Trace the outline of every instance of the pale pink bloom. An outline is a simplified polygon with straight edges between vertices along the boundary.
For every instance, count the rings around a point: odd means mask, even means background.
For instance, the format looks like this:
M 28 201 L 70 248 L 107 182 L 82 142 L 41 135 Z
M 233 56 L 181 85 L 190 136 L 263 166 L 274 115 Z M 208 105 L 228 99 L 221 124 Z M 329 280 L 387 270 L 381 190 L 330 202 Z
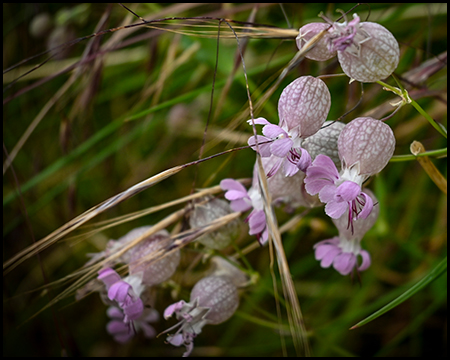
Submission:
M 332 219 L 338 230 L 340 235 L 330 239 L 324 240 L 314 245 L 316 259 L 321 261 L 321 267 L 326 268 L 333 266 L 340 274 L 345 275 L 352 273 L 355 268 L 358 271 L 364 271 L 370 266 L 371 262 L 370 254 L 366 250 L 362 249 L 360 244 L 362 239 L 365 234 L 374 224 L 378 218 L 379 210 L 379 206 L 375 205 L 368 218 L 354 220 L 350 230 L 346 213 L 337 219 Z M 371 190 L 365 189 L 365 191 L 370 197 L 373 202 L 377 200 Z M 361 260 L 359 263 L 359 256 Z
M 331 97 L 328 88 L 322 80 L 309 76 L 303 76 L 293 81 L 283 90 L 278 103 L 279 125 L 275 125 L 263 118 L 254 119 L 255 124 L 264 126 L 262 130 L 263 136 L 258 135 L 249 138 L 248 143 L 255 151 L 257 140 L 260 155 L 263 157 L 276 156 L 278 160 L 268 173 L 269 177 L 274 175 L 282 166 L 285 176 L 292 176 L 300 170 L 304 172 L 311 163 L 311 158 L 307 151 L 302 148 L 302 143 L 305 139 L 314 134 L 319 130 L 325 121 L 331 105 Z M 253 120 L 248 120 L 249 125 L 253 124 Z
M 332 218 L 336 219 L 347 213 L 348 224 L 351 229 L 353 220 L 366 218 L 372 210 L 373 206 L 372 199 L 365 193 L 361 189 L 362 184 L 368 177 L 381 171 L 386 165 L 392 156 L 395 145 L 395 138 L 389 126 L 382 122 L 368 117 L 355 119 L 345 126 L 339 136 L 338 143 L 338 150 L 342 165 L 340 173 L 331 159 L 321 154 L 317 156 L 306 172 L 305 185 L 306 191 L 312 195 L 319 194 L 319 199 L 325 204 L 325 212 Z
M 167 342 L 175 346 L 185 345 L 186 351 L 182 356 L 189 356 L 193 349 L 195 337 L 202 332 L 203 327 L 208 324 L 219 324 L 229 319 L 235 312 L 239 304 L 239 299 L 237 289 L 232 280 L 225 276 L 209 276 L 200 280 L 192 289 L 189 304 L 182 300 L 167 307 L 163 314 L 166 320 L 174 314 L 179 322 L 174 326 L 163 332 L 165 333 L 170 332 L 179 326 L 179 329 L 173 334 L 168 335 Z

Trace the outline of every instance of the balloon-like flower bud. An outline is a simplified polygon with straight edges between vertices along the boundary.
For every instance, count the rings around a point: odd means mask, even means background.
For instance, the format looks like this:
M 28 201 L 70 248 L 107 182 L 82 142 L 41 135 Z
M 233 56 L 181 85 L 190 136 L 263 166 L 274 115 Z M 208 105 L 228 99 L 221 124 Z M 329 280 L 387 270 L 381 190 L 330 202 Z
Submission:
M 337 55 L 335 50 L 330 50 L 328 45 L 331 41 L 329 32 L 327 32 L 315 45 L 312 49 L 305 54 L 305 57 L 312 60 L 321 61 L 326 61 Z M 310 23 L 305 25 L 299 30 L 299 34 L 296 39 L 297 47 L 301 50 L 305 44 L 322 31 L 330 27 L 330 25 L 326 23 Z
M 361 82 L 375 82 L 386 78 L 392 74 L 397 67 L 399 60 L 399 46 L 397 41 L 393 35 L 383 26 L 372 22 L 365 22 L 359 23 L 359 17 L 354 13 L 354 19 L 347 24 L 343 24 L 335 23 L 332 33 L 333 41 L 342 40 L 339 46 L 335 47 L 338 51 L 338 59 L 344 72 L 351 78 Z M 342 45 L 347 42 L 348 46 Z
M 294 147 L 300 146 L 296 144 L 294 138 L 299 138 L 304 139 L 316 133 L 321 127 L 327 118 L 331 104 L 331 96 L 327 86 L 322 80 L 311 76 L 303 76 L 298 78 L 285 87 L 280 97 L 278 104 L 278 111 L 280 120 L 279 126 L 287 131 L 294 141 Z
M 393 154 L 395 146 L 395 138 L 393 132 L 389 126 L 383 122 L 369 117 L 361 117 L 355 119 L 346 125 L 340 134 L 338 141 L 339 156 L 342 163 L 342 169 L 349 171 L 355 170 L 358 175 L 363 176 L 362 182 L 368 177 L 381 171 L 387 165 Z
M 203 202 L 195 205 L 189 221 L 191 228 L 195 228 L 205 226 L 212 222 L 212 221 L 224 216 L 232 213 L 230 206 L 226 201 L 220 199 L 210 198 L 209 201 Z M 238 233 L 238 221 L 236 220 L 211 233 L 200 236 L 197 241 L 209 248 L 217 250 L 223 249 L 231 243 Z
M 311 136 L 304 141 L 303 146 L 308 152 L 313 160 L 320 154 L 327 155 L 335 164 L 339 171 L 340 170 L 341 162 L 338 152 L 338 147 L 337 145 L 339 136 L 345 125 L 344 123 L 337 121 L 326 121 L 323 125 L 321 129 L 315 134 Z
M 125 254 L 128 259 L 130 276 L 142 272 L 142 284 L 149 286 L 157 285 L 169 279 L 175 271 L 180 261 L 180 252 L 177 250 L 169 254 L 159 258 L 152 258 L 151 254 L 161 249 L 169 247 L 171 243 L 169 233 L 165 230 L 161 230 L 140 242 Z M 152 227 L 150 226 L 145 226 L 133 230 L 132 235 L 136 238 Z M 127 236 L 130 236 L 131 231 Z

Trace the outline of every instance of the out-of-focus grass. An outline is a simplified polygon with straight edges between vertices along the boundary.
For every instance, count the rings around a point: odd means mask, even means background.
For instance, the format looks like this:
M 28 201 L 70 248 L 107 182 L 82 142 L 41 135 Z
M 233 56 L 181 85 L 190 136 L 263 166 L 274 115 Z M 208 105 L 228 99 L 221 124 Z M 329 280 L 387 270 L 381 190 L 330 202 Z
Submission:
M 35 83 L 64 69 L 70 60 L 78 61 L 89 45 L 92 54 L 107 43 L 118 49 L 93 56 L 85 65 L 76 67 L 79 76 L 37 125 L 4 175 L 3 195 L 4 261 L 84 211 L 138 182 L 168 168 L 197 159 L 210 106 L 211 89 L 216 63 L 216 38 L 189 37 L 143 27 L 124 30 L 80 42 L 12 86 L 4 94 L 4 99 L 30 86 L 30 90 L 7 102 L 3 108 L 3 146 L 10 152 L 46 103 L 61 89 L 72 73 L 65 73 L 40 84 Z M 362 242 L 372 255 L 372 265 L 359 280 L 341 276 L 332 269 L 321 269 L 312 252 L 313 243 L 335 235 L 335 230 L 321 208 L 312 210 L 297 226 L 282 236 L 314 356 L 401 356 L 446 355 L 446 276 L 441 276 L 404 303 L 365 326 L 349 331 L 351 327 L 401 294 L 435 267 L 446 256 L 447 200 L 416 161 L 390 163 L 370 184 L 380 201 L 380 219 Z M 72 273 L 86 262 L 86 253 L 100 250 L 108 238 L 118 238 L 135 226 L 156 223 L 170 212 L 162 212 L 112 228 L 81 243 L 63 241 L 29 260 L 4 277 L 4 356 L 78 355 L 155 356 L 180 355 L 183 351 L 164 344 L 163 337 L 149 341 L 139 337 L 126 345 L 116 345 L 106 331 L 106 308 L 95 294 L 77 303 L 72 297 L 29 319 L 64 287 L 28 292 Z M 3 69 L 45 50 L 50 38 L 59 36 L 53 46 L 96 32 L 97 23 L 103 29 L 117 27 L 131 14 L 118 5 L 45 5 L 3 4 Z M 260 248 L 246 256 L 261 278 L 243 293 L 237 315 L 222 325 L 205 327 L 194 343 L 197 355 L 266 356 L 281 355 L 280 336 L 284 336 L 289 354 L 294 354 L 290 336 L 273 330 L 278 326 L 267 248 Z M 372 4 L 369 20 L 385 25 L 400 42 L 401 60 L 396 72 L 399 76 L 447 50 L 447 4 Z M 109 219 L 189 195 L 196 175 L 196 187 L 215 185 L 224 177 L 251 177 L 255 153 L 245 149 L 187 169 L 110 210 L 94 221 Z M 243 144 L 252 131 L 243 121 L 231 133 L 225 131 L 245 109 L 247 100 L 242 66 L 238 70 L 222 105 L 218 101 L 234 65 L 237 46 L 233 38 L 220 41 L 212 116 L 203 157 Z M 297 50 L 293 39 L 251 39 L 244 54 L 251 93 L 256 93 L 288 63 Z M 447 142 L 410 106 L 405 106 L 389 121 L 397 138 L 396 155 L 408 154 L 411 141 L 420 140 L 428 151 L 443 148 Z M 176 5 L 133 5 L 132 10 L 147 19 L 171 16 L 211 16 L 247 21 L 253 5 L 235 4 L 204 5 L 182 4 Z M 419 89 L 408 87 L 428 114 L 446 126 L 446 67 L 424 81 Z M 284 81 L 257 115 L 277 122 L 277 99 L 283 88 L 296 77 L 309 74 L 314 76 L 341 72 L 337 62 L 318 63 L 305 60 Z M 357 103 L 360 95 L 359 84 L 348 85 L 347 78 L 325 79 L 333 98 L 329 119 L 336 119 Z M 284 7 L 293 29 L 317 19 L 320 10 L 335 18 L 337 8 L 348 10 L 349 4 L 289 4 Z M 376 84 L 365 85 L 364 101 L 344 121 L 364 114 L 395 97 Z M 262 4 L 256 14 L 255 22 L 288 28 L 280 6 Z M 169 289 L 162 289 L 156 307 L 161 312 L 171 301 Z M 47 54 L 19 66 L 19 73 L 46 60 Z M 446 159 L 432 159 L 439 170 L 446 176 Z M 370 12 L 363 5 L 356 10 L 363 20 Z M 277 210 L 280 225 L 292 216 Z M 4 87 L 18 74 L 4 74 Z M 170 326 L 163 320 L 156 325 L 158 332 Z M 251 242 L 244 228 L 242 236 L 244 244 Z M 226 24 L 221 24 L 221 31 L 228 32 Z M 38 27 L 35 22 L 39 15 L 42 22 Z M 203 30 L 196 24 L 194 31 Z

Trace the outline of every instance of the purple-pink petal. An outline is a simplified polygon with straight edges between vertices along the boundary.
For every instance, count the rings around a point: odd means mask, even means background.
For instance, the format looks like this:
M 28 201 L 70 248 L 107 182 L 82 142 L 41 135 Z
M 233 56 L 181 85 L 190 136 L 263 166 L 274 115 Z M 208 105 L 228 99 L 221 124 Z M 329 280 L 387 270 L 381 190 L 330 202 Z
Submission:
M 306 170 L 310 167 L 312 163 L 311 161 L 311 157 L 308 151 L 304 149 L 301 149 L 301 154 L 300 159 L 297 163 L 297 166 L 301 171 L 306 173 Z
M 265 137 L 266 136 L 257 135 L 256 138 L 258 142 L 259 152 L 262 157 L 269 157 L 271 156 L 270 147 L 271 143 L 272 145 L 272 139 Z M 256 144 L 255 136 L 251 136 L 248 140 L 248 145 L 255 151 L 257 151 Z
M 338 219 L 339 218 L 345 213 L 348 208 L 348 203 L 346 202 L 338 202 L 333 200 L 328 202 L 327 202 L 325 206 L 325 213 L 329 216 L 334 219 Z
M 239 182 L 233 179 L 227 178 L 229 179 L 223 179 L 220 183 L 221 188 L 224 190 L 235 190 L 247 193 L 247 191 L 245 187 Z
M 244 192 L 240 190 L 229 190 L 224 195 L 226 199 L 230 201 L 242 199 L 246 197 L 248 197 L 247 191 Z
M 108 290 L 114 283 L 115 283 L 121 280 L 121 278 L 119 274 L 117 274 L 117 272 L 110 268 L 106 268 L 101 270 L 98 272 L 98 279 L 102 281 L 105 285 Z
M 345 275 L 349 274 L 354 268 L 356 264 L 356 257 L 353 253 L 349 253 L 345 252 L 347 253 L 342 253 L 336 256 L 333 262 L 333 266 L 340 274 Z
M 260 118 L 253 119 L 253 120 L 256 125 L 267 125 L 272 124 L 269 121 L 264 118 L 260 117 Z M 247 120 L 248 125 L 249 124 L 252 125 L 252 119 Z
M 127 342 L 134 336 L 134 332 L 131 327 L 130 324 L 120 321 L 116 320 L 111 320 L 107 325 L 107 332 L 114 337 L 114 340 L 122 344 L 126 343 Z
M 370 266 L 371 262 L 371 258 L 369 253 L 365 250 L 361 250 L 360 253 L 360 254 L 362 258 L 362 264 L 357 267 L 359 271 L 363 271 L 367 269 Z
M 288 158 L 285 158 L 283 161 L 284 172 L 285 176 L 289 177 L 295 175 L 299 170 L 298 166 L 290 161 L 289 160 Z
M 168 306 L 164 311 L 163 315 L 165 319 L 167 319 L 173 315 L 173 313 L 175 313 L 181 310 L 181 309 L 186 303 L 186 302 L 182 300 L 180 301 L 175 303 Z
M 357 183 L 350 181 L 344 181 L 343 183 L 336 188 L 336 200 L 340 201 L 344 201 L 347 202 L 355 200 L 357 196 L 361 193 L 361 188 Z
M 266 219 L 265 214 L 263 210 L 255 210 L 249 215 L 248 220 L 250 230 L 248 234 L 253 235 L 258 234 L 262 232 L 266 226 Z
M 325 243 L 321 244 L 315 244 L 320 246 L 315 246 L 315 256 L 316 260 L 321 260 L 320 266 L 324 268 L 327 268 L 332 264 L 335 257 L 343 251 L 337 246 L 338 245 L 328 243 Z
M 124 321 L 127 322 L 131 320 L 135 320 L 139 318 L 142 315 L 144 308 L 142 300 L 138 297 L 134 300 L 130 295 L 126 300 L 126 304 L 123 306 L 125 318 Z
M 270 150 L 273 155 L 280 157 L 286 157 L 288 154 L 291 148 L 292 148 L 293 142 L 290 138 L 282 138 L 284 139 L 279 139 L 274 141 L 270 146 Z
M 370 214 L 373 208 L 373 201 L 371 197 L 365 193 L 361 191 L 360 195 L 364 197 L 365 203 L 362 209 L 358 215 L 357 215 L 356 219 L 366 219 Z
M 123 303 L 128 295 L 128 292 L 131 287 L 131 285 L 123 281 L 118 281 L 111 286 L 108 291 L 108 298 L 111 300 L 115 300 L 119 303 Z
M 274 139 L 281 135 L 285 135 L 283 136 L 287 138 L 288 136 L 287 132 L 280 127 L 280 126 L 272 124 L 267 124 L 269 125 L 264 126 L 262 130 L 263 135 L 264 135 L 267 137 Z
M 323 203 L 327 203 L 331 201 L 336 201 L 335 196 L 336 192 L 336 188 L 334 184 L 332 185 L 331 186 L 328 182 L 327 184 L 325 184 L 319 192 L 319 198 Z
M 252 205 L 244 199 L 237 199 L 239 200 L 234 200 L 230 202 L 230 207 L 233 211 L 238 212 L 243 212 L 248 210 L 252 208 Z
M 326 175 L 328 177 L 326 178 L 331 178 L 338 179 L 339 177 L 339 173 L 334 163 L 328 156 L 321 154 L 319 154 L 313 161 L 311 166 L 308 170 L 311 172 L 311 176 L 313 175 L 317 176 L 320 174 Z M 321 170 L 317 173 L 314 172 L 317 171 Z

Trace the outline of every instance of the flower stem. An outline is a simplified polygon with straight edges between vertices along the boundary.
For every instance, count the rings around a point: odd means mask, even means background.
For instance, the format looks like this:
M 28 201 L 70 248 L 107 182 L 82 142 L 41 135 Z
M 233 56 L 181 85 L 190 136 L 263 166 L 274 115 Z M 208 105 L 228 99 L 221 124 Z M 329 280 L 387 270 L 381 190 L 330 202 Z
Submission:
M 394 76 L 395 80 L 400 87 L 401 88 L 397 88 L 392 86 L 381 81 L 377 81 L 378 84 L 382 85 L 385 90 L 391 91 L 397 95 L 401 97 L 404 104 L 409 103 L 422 115 L 426 118 L 429 123 L 442 135 L 447 139 L 447 133 L 445 129 L 439 124 L 421 108 L 419 104 L 411 98 L 406 90 L 400 84 Z

